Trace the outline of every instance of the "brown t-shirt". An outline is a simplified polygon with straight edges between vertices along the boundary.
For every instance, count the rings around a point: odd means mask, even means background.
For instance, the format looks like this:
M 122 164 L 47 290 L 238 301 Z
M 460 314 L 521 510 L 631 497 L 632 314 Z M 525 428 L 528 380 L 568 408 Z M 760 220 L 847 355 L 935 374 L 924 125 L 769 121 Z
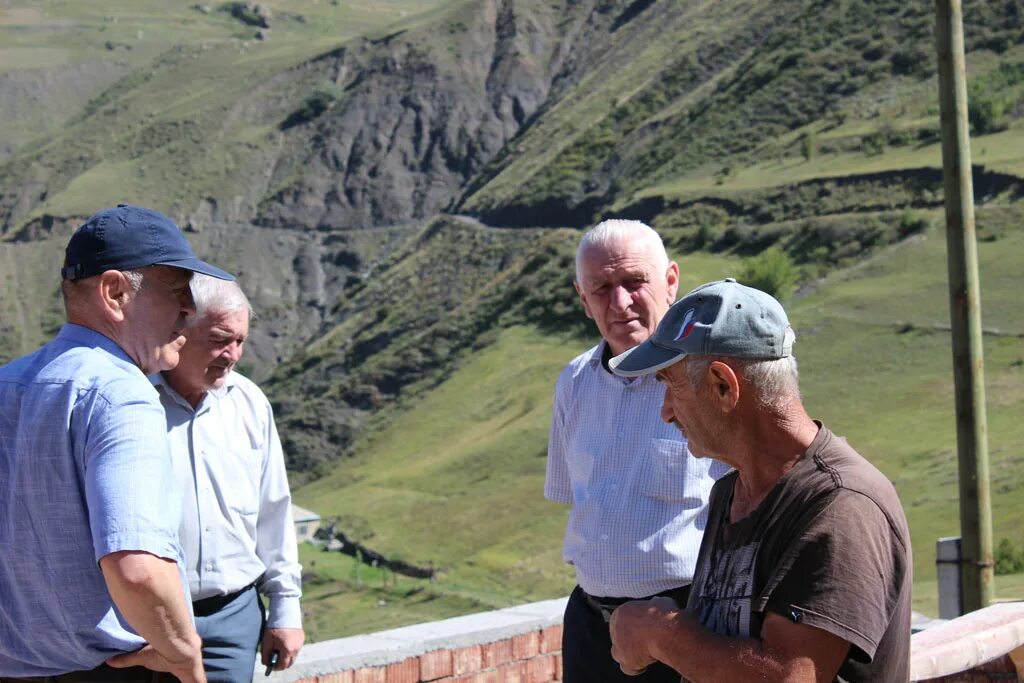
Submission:
M 724 635 L 758 638 L 766 611 L 822 629 L 847 640 L 852 645 L 836 679 L 842 681 L 907 682 L 909 675 L 911 584 L 912 574 L 909 531 L 894 487 L 877 469 L 823 425 L 808 450 L 749 516 L 730 524 L 729 510 L 738 473 L 732 472 L 718 481 L 711 494 L 708 521 L 702 543 L 688 608 L 707 628 Z

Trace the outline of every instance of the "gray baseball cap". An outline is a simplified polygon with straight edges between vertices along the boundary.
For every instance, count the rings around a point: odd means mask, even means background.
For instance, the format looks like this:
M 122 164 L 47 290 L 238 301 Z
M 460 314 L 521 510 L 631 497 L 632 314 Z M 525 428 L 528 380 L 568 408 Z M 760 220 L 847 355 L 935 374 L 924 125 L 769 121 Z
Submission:
M 647 341 L 611 359 L 609 364 L 615 374 L 628 377 L 652 374 L 690 355 L 716 355 L 755 359 L 776 359 L 791 356 L 795 335 L 780 303 L 766 292 L 737 283 L 733 277 L 699 286 L 670 307 L 654 333 Z

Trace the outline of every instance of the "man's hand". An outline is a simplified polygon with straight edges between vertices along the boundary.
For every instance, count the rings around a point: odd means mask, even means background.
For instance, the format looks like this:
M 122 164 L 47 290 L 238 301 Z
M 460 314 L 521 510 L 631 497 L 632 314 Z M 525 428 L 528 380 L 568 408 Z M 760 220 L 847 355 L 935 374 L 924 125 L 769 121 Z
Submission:
M 304 629 L 282 628 L 267 628 L 264 633 L 261 649 L 261 660 L 264 666 L 269 666 L 271 653 L 276 650 L 279 654 L 279 659 L 275 670 L 280 671 L 289 668 L 293 663 L 304 642 Z
M 142 551 L 120 551 L 100 557 L 99 564 L 111 598 L 126 620 L 149 645 L 134 653 L 113 658 L 112 666 L 124 667 L 139 664 L 151 669 L 170 672 L 183 681 L 205 683 L 206 679 L 202 668 L 201 641 L 192 622 L 186 599 L 187 589 L 181 582 L 177 565 L 174 561 Z
M 651 650 L 652 643 L 651 636 L 660 625 L 677 617 L 680 612 L 678 605 L 673 599 L 666 597 L 658 597 L 648 600 L 626 602 L 614 610 L 609 625 L 612 642 L 611 655 L 619 664 L 622 671 L 627 675 L 639 675 L 649 666 L 657 661 Z
M 201 657 L 197 644 L 197 655 L 191 660 L 172 662 L 158 652 L 150 645 L 146 645 L 141 649 L 134 652 L 116 656 L 106 661 L 109 666 L 116 668 L 124 668 L 136 666 L 141 666 L 149 670 L 171 673 L 183 683 L 206 683 L 206 678 Z

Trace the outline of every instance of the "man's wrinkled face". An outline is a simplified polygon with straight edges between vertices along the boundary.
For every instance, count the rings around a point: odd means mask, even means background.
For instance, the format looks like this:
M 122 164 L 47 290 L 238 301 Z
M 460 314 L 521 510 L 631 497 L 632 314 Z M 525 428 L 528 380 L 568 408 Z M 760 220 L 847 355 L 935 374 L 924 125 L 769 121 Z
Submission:
M 686 363 L 689 361 L 685 359 L 659 371 L 656 376 L 666 389 L 660 416 L 665 422 L 676 425 L 687 439 L 690 452 L 697 457 L 719 457 L 724 427 L 720 418 L 712 413 L 712 402 L 702 397 L 707 391 L 708 378 L 707 373 L 698 386 L 694 387 L 686 370 Z
M 165 266 L 150 266 L 142 270 L 144 276 L 142 288 L 133 294 L 125 310 L 124 348 L 146 374 L 171 369 L 178 363 L 180 350 L 185 342 L 182 332 L 189 317 L 196 313 L 189 286 L 192 273 L 186 270 Z
M 179 365 L 172 372 L 176 385 L 183 387 L 186 392 L 203 392 L 223 386 L 229 374 L 243 355 L 244 347 L 249 331 L 249 310 L 244 306 L 231 312 L 210 312 L 185 331 L 187 341 L 181 351 Z
M 648 339 L 675 298 L 678 281 L 678 266 L 671 261 L 666 269 L 662 269 L 648 242 L 637 240 L 619 240 L 606 245 L 591 245 L 581 254 L 579 276 L 576 288 L 588 317 L 594 320 L 602 336 L 614 354 L 618 355 Z

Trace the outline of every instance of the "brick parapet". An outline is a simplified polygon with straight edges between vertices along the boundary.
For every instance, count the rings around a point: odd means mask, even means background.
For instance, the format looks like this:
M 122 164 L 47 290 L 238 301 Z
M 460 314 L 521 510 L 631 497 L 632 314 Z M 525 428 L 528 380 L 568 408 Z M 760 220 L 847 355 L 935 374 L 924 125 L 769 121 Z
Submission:
M 253 681 L 280 683 L 542 683 L 562 680 L 561 641 L 565 598 L 484 613 L 307 645 L 292 668 L 266 679 L 259 667 Z M 1024 666 L 1024 603 L 997 605 L 915 634 L 911 641 L 911 680 L 949 683 L 1015 680 Z
M 288 670 L 274 674 L 268 683 L 428 683 L 468 682 L 473 683 L 545 683 L 561 679 L 561 622 L 566 599 L 562 598 L 386 631 L 306 645 L 296 663 Z M 258 669 L 254 681 L 266 680 Z

